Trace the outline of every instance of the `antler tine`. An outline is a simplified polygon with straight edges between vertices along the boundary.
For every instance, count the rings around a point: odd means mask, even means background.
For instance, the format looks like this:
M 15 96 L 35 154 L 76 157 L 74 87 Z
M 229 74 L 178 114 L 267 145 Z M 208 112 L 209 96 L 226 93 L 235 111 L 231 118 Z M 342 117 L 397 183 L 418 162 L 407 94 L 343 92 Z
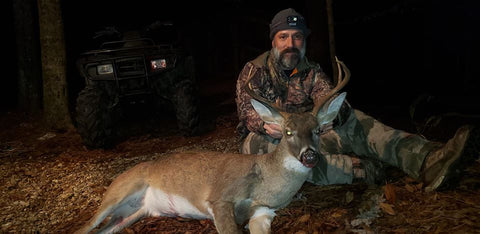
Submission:
M 341 61 L 335 56 L 336 61 L 338 69 L 338 77 L 336 86 L 326 95 L 322 97 L 315 101 L 315 105 L 312 111 L 313 114 L 316 115 L 322 106 L 335 94 L 347 84 L 350 78 L 350 71 L 345 64 Z M 343 72 L 345 72 L 345 76 L 343 76 Z

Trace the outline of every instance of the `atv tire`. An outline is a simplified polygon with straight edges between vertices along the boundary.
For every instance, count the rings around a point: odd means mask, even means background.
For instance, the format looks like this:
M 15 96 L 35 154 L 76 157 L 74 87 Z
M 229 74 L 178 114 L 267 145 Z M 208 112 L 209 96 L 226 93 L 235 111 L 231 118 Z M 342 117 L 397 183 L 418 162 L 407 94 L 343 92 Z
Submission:
M 116 136 L 114 129 L 119 115 L 120 115 L 120 109 L 116 106 L 118 98 L 114 95 L 113 89 L 107 86 L 93 85 L 88 85 L 80 92 L 77 99 L 76 112 L 76 116 L 77 130 L 86 146 L 92 148 L 102 148 L 111 146 Z

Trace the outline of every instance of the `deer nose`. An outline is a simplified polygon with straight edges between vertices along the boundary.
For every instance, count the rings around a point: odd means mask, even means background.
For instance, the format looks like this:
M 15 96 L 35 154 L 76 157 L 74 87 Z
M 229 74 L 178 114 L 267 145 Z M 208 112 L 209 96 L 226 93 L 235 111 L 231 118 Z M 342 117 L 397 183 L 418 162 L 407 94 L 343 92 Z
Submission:
M 318 152 L 311 149 L 307 149 L 302 153 L 300 158 L 303 165 L 309 168 L 313 168 L 315 166 L 319 159 L 319 155 L 320 156 Z

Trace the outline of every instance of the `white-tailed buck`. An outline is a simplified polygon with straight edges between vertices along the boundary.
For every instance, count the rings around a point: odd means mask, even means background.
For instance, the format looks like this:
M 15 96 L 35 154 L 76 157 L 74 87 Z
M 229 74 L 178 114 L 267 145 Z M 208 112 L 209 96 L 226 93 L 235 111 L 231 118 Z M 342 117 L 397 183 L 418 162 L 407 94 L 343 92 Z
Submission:
M 110 233 L 116 232 L 146 216 L 178 216 L 199 219 L 212 219 L 219 233 L 242 233 L 240 227 L 248 222 L 248 227 L 251 233 L 270 233 L 270 225 L 275 215 L 275 210 L 285 207 L 302 186 L 320 156 L 317 150 L 318 140 L 321 126 L 334 120 L 345 98 L 345 92 L 339 95 L 326 107 L 321 107 L 346 84 L 349 78 L 349 72 L 343 63 L 337 60 L 339 71 L 338 84 L 328 95 L 317 101 L 313 113 L 289 114 L 277 111 L 272 105 L 266 104 L 264 99 L 254 94 L 248 84 L 244 86 L 252 96 L 262 102 L 252 99 L 251 103 L 264 121 L 281 125 L 283 129 L 283 137 L 274 152 L 262 155 L 245 155 L 229 153 L 205 152 L 177 153 L 155 161 L 142 163 L 128 170 L 116 178 L 106 191 L 102 204 L 94 216 L 79 232 L 88 233 L 101 224 L 109 216 L 109 220 L 99 232 Z M 345 72 L 345 78 L 342 80 L 342 68 Z

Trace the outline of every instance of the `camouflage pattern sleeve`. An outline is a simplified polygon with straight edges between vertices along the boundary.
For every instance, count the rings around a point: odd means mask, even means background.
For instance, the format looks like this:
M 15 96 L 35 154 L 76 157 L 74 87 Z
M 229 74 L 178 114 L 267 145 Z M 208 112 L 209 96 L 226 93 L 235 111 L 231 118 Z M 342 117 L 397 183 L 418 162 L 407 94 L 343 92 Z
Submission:
M 314 78 L 312 91 L 310 97 L 314 100 L 315 100 L 326 95 L 332 88 L 332 84 L 331 84 L 330 79 L 323 71 L 319 70 L 315 73 L 315 78 Z
M 257 76 L 260 74 L 259 69 L 249 62 L 245 65 L 238 78 L 236 86 L 236 95 L 237 113 L 239 117 L 239 120 L 245 124 L 249 131 L 259 133 L 265 133 L 263 126 L 263 122 L 260 117 L 253 108 L 252 104 L 250 102 L 251 97 L 243 88 L 249 76 Z M 254 80 L 252 77 L 252 81 Z

